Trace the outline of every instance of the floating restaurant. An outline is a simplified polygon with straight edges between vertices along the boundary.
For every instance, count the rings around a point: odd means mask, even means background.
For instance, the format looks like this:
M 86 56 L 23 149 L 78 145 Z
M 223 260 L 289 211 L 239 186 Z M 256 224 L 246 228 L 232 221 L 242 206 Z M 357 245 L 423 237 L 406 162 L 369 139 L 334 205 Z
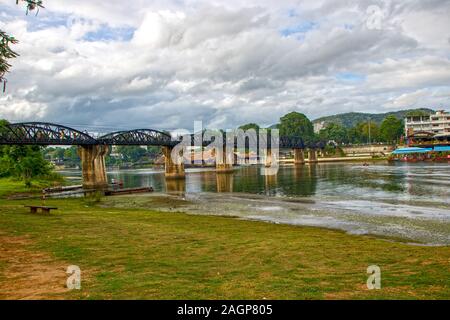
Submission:
M 450 146 L 444 146 L 440 145 L 426 148 L 418 147 L 411 147 L 401 148 L 397 149 L 391 153 L 389 160 L 394 161 L 419 162 L 417 161 L 450 161 Z

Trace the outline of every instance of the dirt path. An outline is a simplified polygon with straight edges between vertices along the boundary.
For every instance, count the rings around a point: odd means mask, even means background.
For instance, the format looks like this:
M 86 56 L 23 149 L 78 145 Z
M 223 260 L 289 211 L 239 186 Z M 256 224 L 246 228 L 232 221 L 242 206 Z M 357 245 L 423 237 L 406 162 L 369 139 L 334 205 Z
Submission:
M 0 300 L 7 299 L 63 299 L 65 294 L 68 290 L 66 287 L 66 282 L 67 276 L 65 272 L 67 265 L 55 261 L 52 257 L 45 253 L 33 251 L 28 247 L 32 242 L 25 237 L 9 236 L 0 232 Z

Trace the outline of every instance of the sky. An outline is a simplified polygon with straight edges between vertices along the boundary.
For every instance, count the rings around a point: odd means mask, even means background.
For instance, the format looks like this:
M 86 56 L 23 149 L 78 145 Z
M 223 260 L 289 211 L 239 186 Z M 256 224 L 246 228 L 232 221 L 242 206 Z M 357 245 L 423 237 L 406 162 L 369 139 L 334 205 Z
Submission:
M 239 1 L 235 0 L 219 1 L 166 0 L 162 1 L 82 0 L 44 0 L 45 9 L 41 9 L 37 16 L 32 12 L 26 15 L 24 5 L 17 6 L 14 0 L 0 0 L 0 29 L 14 35 L 21 42 L 13 47 L 21 56 L 12 61 L 13 66 L 8 76 L 7 92 L 0 94 L 0 117 L 12 121 L 44 121 L 89 128 L 119 129 L 148 128 L 171 130 L 192 128 L 195 121 L 202 121 L 206 127 L 229 129 L 252 121 L 266 126 L 276 123 L 281 116 L 292 111 L 302 112 L 312 119 L 322 116 L 346 112 L 369 112 L 378 113 L 410 108 L 450 109 L 450 0 L 369 0 Z

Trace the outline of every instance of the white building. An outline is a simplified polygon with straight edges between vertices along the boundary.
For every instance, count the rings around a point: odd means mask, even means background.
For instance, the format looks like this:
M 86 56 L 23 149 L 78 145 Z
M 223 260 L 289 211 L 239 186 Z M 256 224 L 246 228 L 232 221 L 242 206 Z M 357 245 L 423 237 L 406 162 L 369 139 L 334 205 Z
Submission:
M 438 111 L 434 114 L 423 116 L 410 116 L 406 117 L 405 122 L 405 132 L 407 136 L 411 136 L 415 133 L 422 131 L 431 133 L 436 136 L 441 136 L 450 135 L 450 113 L 440 110 L 442 111 Z
M 320 131 L 321 130 L 325 128 L 326 126 L 326 125 L 324 121 L 320 122 L 317 122 L 313 124 L 314 129 L 314 133 L 319 133 Z

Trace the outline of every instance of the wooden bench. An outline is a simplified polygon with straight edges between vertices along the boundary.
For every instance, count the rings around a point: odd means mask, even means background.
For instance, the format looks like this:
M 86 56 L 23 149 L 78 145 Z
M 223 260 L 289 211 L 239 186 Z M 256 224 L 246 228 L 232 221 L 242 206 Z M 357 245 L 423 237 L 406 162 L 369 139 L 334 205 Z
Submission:
M 33 213 L 37 213 L 38 209 L 41 209 L 41 212 L 46 213 L 50 213 L 50 210 L 55 210 L 59 208 L 55 207 L 39 206 L 28 205 L 24 207 L 26 207 L 30 208 L 30 212 Z

